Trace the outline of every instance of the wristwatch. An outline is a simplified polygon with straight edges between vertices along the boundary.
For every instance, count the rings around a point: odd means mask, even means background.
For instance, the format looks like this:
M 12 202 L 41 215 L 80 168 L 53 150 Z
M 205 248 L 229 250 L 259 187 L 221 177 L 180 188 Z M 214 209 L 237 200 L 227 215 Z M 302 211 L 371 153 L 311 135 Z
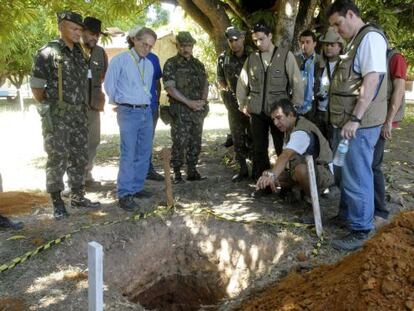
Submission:
M 273 172 L 269 171 L 266 171 L 266 176 L 271 177 L 274 183 L 275 181 L 276 183 L 276 176 Z
M 352 122 L 356 122 L 360 124 L 361 124 L 362 120 L 360 119 L 355 115 L 351 115 L 351 117 L 350 121 Z

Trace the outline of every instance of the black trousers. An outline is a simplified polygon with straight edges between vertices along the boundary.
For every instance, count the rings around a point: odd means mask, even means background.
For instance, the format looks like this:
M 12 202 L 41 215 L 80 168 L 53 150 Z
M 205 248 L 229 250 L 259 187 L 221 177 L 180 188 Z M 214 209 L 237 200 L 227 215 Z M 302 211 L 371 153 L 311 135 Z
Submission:
M 252 176 L 254 179 L 258 179 L 264 171 L 270 168 L 270 163 L 268 154 L 269 140 L 269 129 L 272 136 L 275 148 L 276 153 L 278 156 L 282 153 L 284 132 L 283 134 L 274 124 L 271 118 L 263 113 L 259 114 L 251 114 L 250 122 L 251 128 L 252 137 L 253 153 L 253 161 Z

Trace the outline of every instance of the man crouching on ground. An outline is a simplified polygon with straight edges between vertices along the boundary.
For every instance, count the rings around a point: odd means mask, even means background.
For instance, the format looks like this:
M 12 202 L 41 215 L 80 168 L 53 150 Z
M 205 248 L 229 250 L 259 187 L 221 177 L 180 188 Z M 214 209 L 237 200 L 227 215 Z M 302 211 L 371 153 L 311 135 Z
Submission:
M 332 162 L 332 152 L 327 141 L 318 128 L 311 122 L 305 118 L 297 115 L 296 111 L 291 102 L 287 99 L 283 99 L 275 103 L 271 110 L 271 117 L 275 125 L 280 131 L 284 133 L 284 144 L 282 153 L 278 157 L 276 163 L 272 169 L 263 172 L 256 185 L 256 189 L 264 189 L 269 186 L 275 193 L 277 185 L 285 189 L 290 189 L 295 186 L 299 187 L 305 194 L 305 199 L 310 197 L 310 188 L 305 156 L 312 155 L 315 163 L 316 180 L 319 191 L 325 189 L 333 184 L 334 180 Z

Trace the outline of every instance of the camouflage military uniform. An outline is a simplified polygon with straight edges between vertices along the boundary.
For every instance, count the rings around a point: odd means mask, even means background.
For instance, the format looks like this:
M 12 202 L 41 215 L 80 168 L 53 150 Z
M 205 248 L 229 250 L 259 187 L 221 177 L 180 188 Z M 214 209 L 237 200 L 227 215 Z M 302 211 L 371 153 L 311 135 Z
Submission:
M 178 169 L 183 165 L 184 155 L 184 151 L 186 151 L 186 161 L 188 171 L 194 171 L 201 151 L 201 144 L 203 125 L 204 119 L 208 112 L 208 105 L 206 105 L 202 111 L 194 111 L 186 105 L 169 96 L 170 106 L 170 111 L 172 118 L 171 127 L 172 149 L 171 164 L 174 169 Z M 164 85 L 167 87 L 175 84 L 176 89 L 189 99 L 196 100 L 202 99 L 203 91 L 207 81 L 207 77 L 204 66 L 198 59 L 192 57 L 188 60 L 178 54 L 167 60 L 164 66 L 163 75 Z
M 40 107 L 42 122 L 44 142 L 44 147 L 48 157 L 46 165 L 46 183 L 47 192 L 53 193 L 64 189 L 63 178 L 64 173 L 67 172 L 69 185 L 72 189 L 82 187 L 86 164 L 88 163 L 87 152 L 88 129 L 87 124 L 87 107 L 85 102 L 87 82 L 87 73 L 88 65 L 82 54 L 79 44 L 75 44 L 71 51 L 62 40 L 56 40 L 50 42 L 38 51 L 35 57 L 32 72 L 31 86 L 35 88 L 45 88 L 45 98 Z M 59 98 L 59 63 L 62 71 L 62 102 Z
M 248 157 L 249 147 L 248 149 L 251 139 L 249 118 L 239 110 L 236 94 L 237 81 L 245 61 L 250 53 L 251 49 L 245 47 L 243 56 L 239 58 L 229 50 L 225 51 L 219 56 L 217 66 L 217 78 L 219 82 L 224 82 L 229 89 L 225 91 L 221 91 L 223 102 L 228 111 L 228 117 L 230 129 L 233 139 L 234 145 L 235 157 L 238 162 L 243 161 Z

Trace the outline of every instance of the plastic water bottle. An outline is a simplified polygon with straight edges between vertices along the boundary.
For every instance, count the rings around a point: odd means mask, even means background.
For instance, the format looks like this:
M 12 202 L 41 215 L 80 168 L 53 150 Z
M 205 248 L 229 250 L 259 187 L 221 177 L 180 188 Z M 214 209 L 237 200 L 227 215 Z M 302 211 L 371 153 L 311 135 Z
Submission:
M 346 139 L 342 139 L 339 144 L 338 146 L 333 160 L 333 164 L 336 166 L 342 167 L 344 164 L 345 156 L 349 149 L 349 141 Z

